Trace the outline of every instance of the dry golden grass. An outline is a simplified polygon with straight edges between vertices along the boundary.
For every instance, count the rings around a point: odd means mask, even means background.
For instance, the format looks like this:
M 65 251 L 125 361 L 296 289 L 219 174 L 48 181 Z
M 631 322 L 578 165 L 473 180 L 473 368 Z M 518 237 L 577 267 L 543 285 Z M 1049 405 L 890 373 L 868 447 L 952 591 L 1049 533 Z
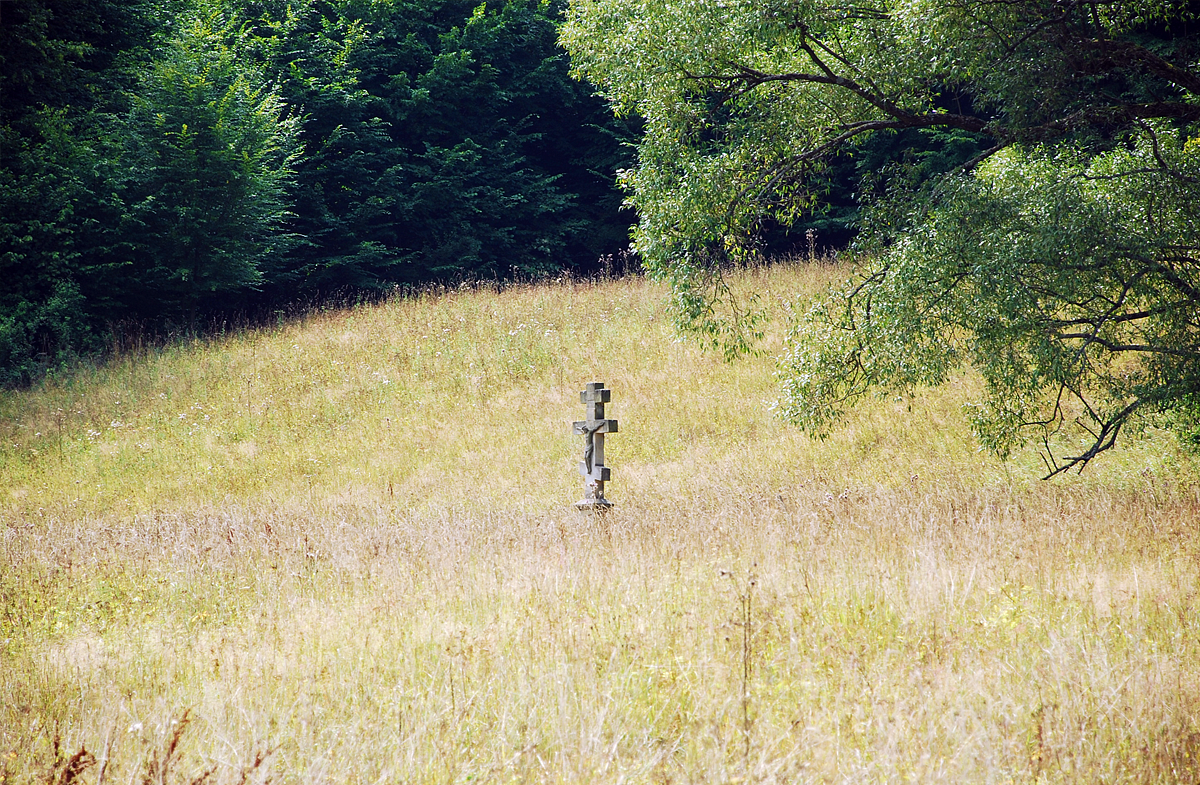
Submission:
M 875 401 L 822 444 L 774 420 L 766 407 L 775 394 L 770 357 L 725 363 L 676 340 L 661 311 L 662 289 L 641 279 L 450 292 L 318 315 L 268 330 L 146 353 L 0 400 L 0 779 L 9 782 L 770 782 L 1123 783 L 1200 781 L 1199 474 L 1170 438 L 1151 430 L 1080 475 L 1042 484 L 1033 454 L 1003 465 L 976 452 L 959 410 L 974 388 L 969 376 L 913 402 Z M 607 381 L 622 431 L 607 441 L 615 511 L 601 518 L 576 513 L 579 391 L 587 381 Z M 737 284 L 761 292 L 772 308 L 839 275 L 836 268 L 806 265 L 750 271 Z

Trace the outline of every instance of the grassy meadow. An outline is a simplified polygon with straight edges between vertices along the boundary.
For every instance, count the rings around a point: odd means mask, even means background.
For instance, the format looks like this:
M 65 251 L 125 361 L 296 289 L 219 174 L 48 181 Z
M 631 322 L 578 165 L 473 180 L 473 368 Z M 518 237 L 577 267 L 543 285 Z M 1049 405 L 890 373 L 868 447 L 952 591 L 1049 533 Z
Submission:
M 663 311 L 664 289 L 640 278 L 447 291 L 306 316 L 271 328 L 132 354 L 27 391 L 0 392 L 0 783 L 719 783 L 1197 783 L 1200 775 L 1200 471 L 1167 434 L 1148 428 L 1080 474 L 1045 483 L 1034 452 L 1002 464 L 975 449 L 961 410 L 976 385 L 969 375 L 911 401 L 873 400 L 825 442 L 812 441 L 772 417 L 773 363 L 787 303 L 837 278 L 838 267 L 802 264 L 751 270 L 736 280 L 778 314 L 764 356 L 727 363 L 677 339 Z M 579 392 L 588 381 L 607 382 L 621 431 L 606 441 L 614 510 L 603 517 L 579 513 Z

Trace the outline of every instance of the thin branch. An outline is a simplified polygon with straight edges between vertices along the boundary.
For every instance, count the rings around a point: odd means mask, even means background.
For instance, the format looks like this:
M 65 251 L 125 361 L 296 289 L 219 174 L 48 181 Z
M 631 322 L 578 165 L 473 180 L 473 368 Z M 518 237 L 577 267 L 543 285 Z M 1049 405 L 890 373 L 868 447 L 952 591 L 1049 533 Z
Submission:
M 1011 145 L 1012 141 L 1005 141 L 991 147 L 966 162 L 962 164 L 953 171 L 954 174 L 963 174 L 974 170 L 980 164 L 997 153 Z
M 1145 70 L 1194 95 L 1200 94 L 1200 76 L 1185 68 L 1179 67 L 1162 57 L 1139 45 L 1128 41 L 1120 41 L 1109 39 L 1094 39 L 1083 43 L 1093 47 L 1104 55 L 1118 60 L 1118 64 L 1130 65 L 1134 64 L 1141 65 Z M 1124 57 L 1124 63 L 1120 62 L 1119 57 Z
M 1145 262 L 1153 271 L 1157 273 L 1193 303 L 1200 303 L 1200 290 L 1189 281 L 1185 279 L 1174 270 L 1162 262 Z
M 1093 331 L 1088 333 L 1060 333 L 1054 337 L 1063 340 L 1070 340 L 1081 339 L 1085 341 L 1085 349 L 1087 344 L 1097 344 L 1112 352 L 1126 352 L 1159 354 L 1191 359 L 1200 359 L 1200 351 L 1175 349 L 1170 347 L 1158 346 L 1147 344 L 1126 344 L 1114 342 L 1096 335 Z
M 1053 465 L 1047 467 L 1053 470 L 1042 478 L 1048 479 L 1077 467 L 1082 471 L 1090 461 L 1101 453 L 1113 447 L 1122 427 L 1132 414 L 1147 403 L 1146 399 L 1138 398 L 1132 402 L 1106 421 L 1100 423 L 1099 431 L 1094 434 L 1094 440 L 1091 446 L 1081 454 L 1065 459 L 1066 462 L 1060 465 L 1053 457 L 1053 453 L 1049 453 Z
M 1094 318 L 1060 319 L 1046 321 L 1046 326 L 1056 329 L 1078 326 L 1096 326 L 1102 323 L 1122 324 L 1141 320 L 1175 311 L 1187 305 L 1187 303 L 1171 303 L 1161 307 L 1123 314 L 1110 316 L 1106 315 L 1098 319 Z
M 1054 26 L 1062 25 L 1066 19 L 1067 13 L 1080 5 L 1078 2 L 1054 9 L 1060 13 L 1056 17 L 1044 20 L 1034 25 L 1023 35 L 1006 47 L 1005 57 L 1013 55 L 1020 46 L 1039 33 Z
M 834 86 L 852 92 L 894 120 L 888 121 L 868 121 L 852 126 L 856 130 L 847 137 L 878 128 L 905 128 L 947 126 L 975 132 L 989 132 L 989 124 L 976 117 L 940 111 L 917 114 L 905 110 L 887 98 L 866 88 L 854 80 L 836 74 L 821 61 L 807 44 L 801 44 L 825 73 L 790 72 L 770 74 L 736 63 L 726 64 L 731 68 L 736 69 L 737 73 L 714 73 L 700 74 L 688 72 L 683 73 L 684 79 L 724 83 L 731 87 L 739 82 L 745 85 L 735 94 L 741 96 L 762 85 L 779 82 L 791 82 Z M 879 122 L 887 124 L 879 126 L 867 126 Z

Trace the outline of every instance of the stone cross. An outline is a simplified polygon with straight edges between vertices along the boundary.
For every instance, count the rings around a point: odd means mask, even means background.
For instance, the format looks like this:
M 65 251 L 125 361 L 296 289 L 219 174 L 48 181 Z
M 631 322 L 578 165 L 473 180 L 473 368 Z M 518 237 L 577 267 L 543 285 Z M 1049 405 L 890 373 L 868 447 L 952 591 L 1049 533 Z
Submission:
M 573 434 L 585 436 L 584 456 L 578 467 L 584 479 L 585 497 L 574 505 L 581 510 L 606 510 L 613 505 L 604 496 L 604 483 L 610 479 L 610 470 L 604 464 L 604 444 L 605 434 L 618 432 L 618 421 L 604 418 L 604 404 L 611 401 L 611 390 L 605 388 L 602 382 L 592 382 L 580 394 L 581 401 L 587 408 L 586 420 L 573 422 Z

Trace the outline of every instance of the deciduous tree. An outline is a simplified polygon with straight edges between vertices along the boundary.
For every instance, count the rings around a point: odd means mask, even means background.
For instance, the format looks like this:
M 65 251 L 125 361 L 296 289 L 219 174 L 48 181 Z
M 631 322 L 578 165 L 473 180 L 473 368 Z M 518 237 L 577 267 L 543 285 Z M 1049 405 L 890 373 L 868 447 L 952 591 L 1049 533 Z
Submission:
M 623 177 L 641 217 L 635 243 L 652 272 L 672 280 L 680 323 L 735 351 L 748 344 L 755 320 L 730 302 L 721 280 L 721 266 L 753 252 L 756 232 L 766 221 L 793 222 L 817 201 L 812 179 L 831 158 L 874 134 L 951 134 L 981 150 L 968 160 L 917 176 L 903 162 L 887 170 L 863 219 L 856 275 L 800 319 L 781 362 L 782 412 L 816 434 L 824 434 L 849 406 L 871 392 L 893 394 L 943 382 L 964 363 L 980 370 L 987 393 L 972 409 L 971 422 L 985 445 L 1002 456 L 1032 436 L 1043 444 L 1049 475 L 1086 465 L 1140 415 L 1161 417 L 1194 441 L 1200 403 L 1200 65 L 1200 41 L 1191 4 L 1164 0 L 868 0 L 846 3 L 821 0 L 575 0 L 563 36 L 578 74 L 592 80 L 620 112 L 640 114 L 647 123 L 637 166 Z

